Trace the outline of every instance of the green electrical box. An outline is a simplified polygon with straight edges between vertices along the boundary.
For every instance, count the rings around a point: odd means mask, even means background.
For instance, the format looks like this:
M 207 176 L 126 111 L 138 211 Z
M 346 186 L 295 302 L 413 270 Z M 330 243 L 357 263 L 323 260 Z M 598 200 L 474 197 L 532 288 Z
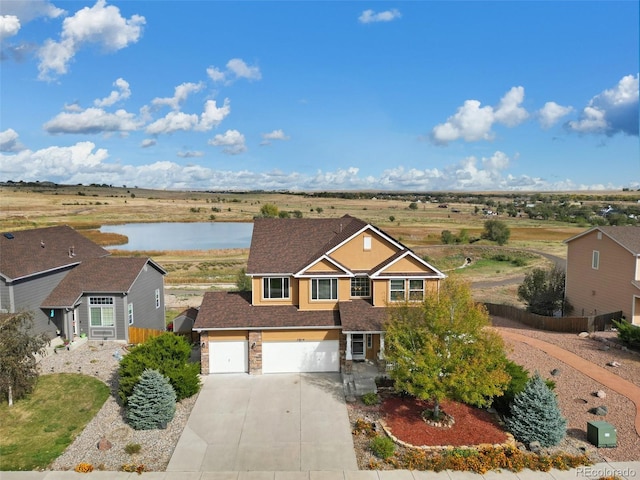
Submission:
M 617 440 L 616 429 L 610 423 L 603 421 L 587 421 L 587 440 L 592 444 L 599 448 L 604 447 L 617 447 Z

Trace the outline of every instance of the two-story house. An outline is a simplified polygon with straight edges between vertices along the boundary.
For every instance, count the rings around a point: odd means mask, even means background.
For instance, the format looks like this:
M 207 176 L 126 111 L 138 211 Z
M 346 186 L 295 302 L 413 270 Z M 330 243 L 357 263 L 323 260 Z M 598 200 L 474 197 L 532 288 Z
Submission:
M 46 333 L 51 339 L 57 335 L 70 339 L 85 334 L 89 339 L 129 341 L 129 326 L 163 330 L 165 321 L 164 294 L 164 270 L 150 259 L 138 257 L 118 258 L 109 256 L 109 252 L 66 225 L 53 227 L 7 232 L 0 236 L 0 312 L 11 313 L 29 311 L 34 313 L 34 333 Z
M 440 280 L 446 276 L 401 243 L 367 222 L 347 215 L 337 219 L 278 219 L 260 218 L 255 220 L 246 273 L 252 278 L 252 292 L 206 292 L 193 329 L 200 333 L 202 373 L 248 372 L 253 374 L 289 372 L 328 372 L 349 371 L 353 361 L 366 360 L 376 361 L 384 356 L 384 323 L 388 306 L 395 302 L 420 301 L 428 291 L 437 291 Z
M 574 308 L 574 312 L 579 315 L 594 315 L 613 312 L 622 310 L 627 320 L 640 326 L 640 227 L 628 226 L 598 226 L 565 240 L 567 247 L 567 262 L 565 296 Z

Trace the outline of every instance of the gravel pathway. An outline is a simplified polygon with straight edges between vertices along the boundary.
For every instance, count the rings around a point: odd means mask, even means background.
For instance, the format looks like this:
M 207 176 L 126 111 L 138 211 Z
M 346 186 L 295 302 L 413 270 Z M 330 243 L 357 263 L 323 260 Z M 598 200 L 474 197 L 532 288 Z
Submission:
M 634 430 L 635 406 L 631 401 L 538 349 L 520 342 L 507 340 L 509 357 L 532 372 L 538 370 L 543 377 L 554 379 L 562 411 L 568 421 L 568 443 L 584 444 L 586 440 L 586 423 L 591 420 L 606 420 L 617 428 L 618 448 L 597 449 L 598 456 L 604 460 L 619 461 L 637 460 L 640 456 L 640 438 Z M 144 465 L 146 471 L 164 471 L 187 421 L 197 395 L 178 404 L 174 419 L 165 430 L 135 431 L 124 422 L 122 408 L 111 395 L 99 412 L 63 454 L 50 465 L 50 470 L 71 470 L 80 462 L 90 462 L 97 470 L 120 471 L 123 465 Z M 598 332 L 595 338 L 582 338 L 573 334 L 537 331 L 510 320 L 494 316 L 493 323 L 498 330 L 513 331 L 555 344 L 609 370 L 622 378 L 640 385 L 640 354 L 609 347 L 603 340 L 615 340 L 615 332 Z M 105 382 L 115 393 L 118 362 L 117 357 L 127 353 L 120 342 L 88 342 L 74 350 L 50 355 L 40 361 L 41 374 L 67 372 L 93 375 Z M 609 413 L 604 417 L 595 416 L 588 410 L 601 405 L 607 406 Z M 125 452 L 127 444 L 140 444 L 140 453 L 130 455 Z M 98 442 L 104 438 L 111 442 L 111 448 L 104 451 L 98 450 Z M 593 395 L 599 390 L 605 391 L 606 397 L 602 399 Z M 560 375 L 552 376 L 550 372 L 555 369 L 560 369 Z M 606 366 L 611 362 L 620 363 L 618 367 Z

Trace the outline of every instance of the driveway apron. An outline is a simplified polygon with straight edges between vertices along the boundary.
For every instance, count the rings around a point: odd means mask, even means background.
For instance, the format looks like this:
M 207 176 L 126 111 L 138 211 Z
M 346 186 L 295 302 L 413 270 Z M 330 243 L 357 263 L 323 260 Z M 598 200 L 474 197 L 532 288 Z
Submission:
M 208 375 L 166 471 L 295 471 L 358 470 L 342 385 L 339 374 L 275 374 L 256 376 L 242 374 Z

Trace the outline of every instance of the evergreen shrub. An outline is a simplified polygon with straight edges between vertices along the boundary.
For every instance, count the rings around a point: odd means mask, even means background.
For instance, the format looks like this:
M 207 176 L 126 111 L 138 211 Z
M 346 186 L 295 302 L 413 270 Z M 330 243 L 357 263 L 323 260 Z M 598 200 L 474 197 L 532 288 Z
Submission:
M 176 394 L 168 379 L 156 370 L 146 369 L 143 373 L 139 381 L 134 388 L 133 392 L 129 399 L 126 414 L 126 420 L 135 430 L 147 430 L 159 428 L 166 428 L 166 425 L 173 419 L 176 408 Z
M 517 440 L 527 444 L 535 441 L 539 442 L 541 446 L 546 447 L 556 445 L 566 436 L 566 420 L 562 415 L 558 405 L 557 397 L 537 372 L 529 381 L 524 390 L 515 396 L 510 408 L 510 415 L 506 420 L 506 425 Z

